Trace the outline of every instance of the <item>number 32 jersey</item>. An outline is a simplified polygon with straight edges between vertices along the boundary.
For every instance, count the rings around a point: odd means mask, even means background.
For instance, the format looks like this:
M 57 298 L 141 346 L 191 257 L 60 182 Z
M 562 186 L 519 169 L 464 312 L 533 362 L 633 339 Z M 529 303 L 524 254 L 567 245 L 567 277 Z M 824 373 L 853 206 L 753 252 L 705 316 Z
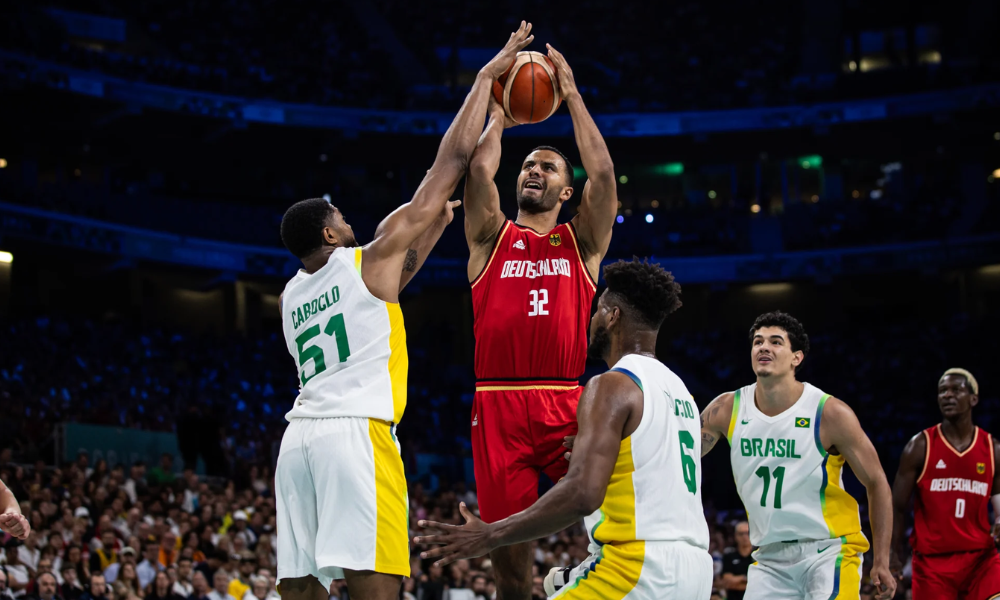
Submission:
M 563 383 L 571 381 L 575 384 L 586 368 L 587 328 L 596 286 L 581 258 L 575 229 L 571 223 L 563 223 L 545 235 L 507 220 L 501 229 L 489 259 L 481 274 L 471 283 L 476 344 L 475 371 L 478 382 L 494 381 L 499 382 L 522 381 Z
M 292 409 L 285 415 L 288 420 L 299 418 L 364 417 L 399 423 L 405 409 L 408 360 L 402 313 L 398 304 L 384 302 L 371 294 L 361 276 L 362 252 L 360 248 L 336 248 L 325 266 L 311 275 L 301 270 L 287 283 L 283 293 L 281 307 L 283 330 L 287 347 L 298 368 L 300 391 Z
M 829 395 L 805 382 L 802 395 L 798 401 L 779 415 L 769 416 L 762 413 L 755 405 L 755 384 L 737 390 L 734 395 L 733 410 L 727 436 L 731 446 L 731 460 L 736 486 L 748 514 L 751 542 L 757 547 L 779 542 L 811 541 L 841 538 L 867 549 L 869 544 L 861 531 L 858 503 L 843 487 L 842 472 L 846 462 L 843 456 L 829 454 L 820 442 L 820 428 L 824 407 Z

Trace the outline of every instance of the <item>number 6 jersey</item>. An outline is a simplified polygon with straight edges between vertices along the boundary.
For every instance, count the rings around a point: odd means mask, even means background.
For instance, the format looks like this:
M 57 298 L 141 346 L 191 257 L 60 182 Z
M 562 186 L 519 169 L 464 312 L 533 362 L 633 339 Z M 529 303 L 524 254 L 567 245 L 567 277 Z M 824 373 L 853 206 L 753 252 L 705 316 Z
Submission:
M 286 418 L 368 417 L 398 424 L 405 410 L 408 360 L 402 314 L 399 305 L 382 301 L 371 294 L 361 276 L 362 248 L 336 248 L 324 266 L 311 275 L 301 270 L 285 286 L 281 306 L 283 329 L 287 347 L 298 367 L 300 392 Z
M 483 272 L 471 283 L 476 344 L 475 371 L 478 386 L 510 386 L 514 382 L 522 382 L 576 385 L 585 368 L 587 343 L 587 328 L 596 287 L 579 253 L 576 231 L 571 223 L 562 223 L 545 235 L 507 220 L 501 229 Z
M 736 486 L 748 514 L 751 542 L 757 547 L 779 542 L 810 541 L 842 538 L 868 549 L 868 543 L 861 531 L 858 503 L 843 487 L 842 472 L 846 461 L 842 455 L 829 454 L 820 442 L 820 428 L 825 402 L 830 396 L 806 382 L 800 400 L 777 416 L 766 416 L 755 405 L 756 383 L 735 391 L 731 419 L 727 436 L 731 447 L 731 461 Z

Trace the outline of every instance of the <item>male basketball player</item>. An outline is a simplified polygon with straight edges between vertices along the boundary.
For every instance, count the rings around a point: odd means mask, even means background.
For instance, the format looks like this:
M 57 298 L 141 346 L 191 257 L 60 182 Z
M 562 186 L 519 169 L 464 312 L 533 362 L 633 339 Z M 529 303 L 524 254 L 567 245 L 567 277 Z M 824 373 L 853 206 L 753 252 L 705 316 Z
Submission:
M 843 488 L 842 471 L 845 461 L 868 491 L 870 521 L 873 529 L 875 553 L 871 575 L 879 600 L 890 600 L 897 586 L 888 569 L 892 514 L 891 493 L 877 454 L 853 411 L 843 402 L 796 378 L 796 373 L 809 351 L 809 339 L 800 322 L 781 311 L 759 315 L 750 331 L 752 366 L 757 377 L 756 383 L 715 398 L 702 413 L 702 454 L 707 453 L 723 435 L 730 441 L 732 466 L 737 488 L 749 516 L 751 542 L 758 547 L 748 573 L 744 600 L 783 598 L 818 600 L 859 598 L 863 558 L 870 545 L 862 532 L 858 504 Z
M 550 46 L 548 54 L 557 69 L 560 89 L 572 117 L 576 141 L 588 179 L 582 191 L 579 213 L 568 223 L 557 224 L 561 206 L 573 196 L 573 167 L 564 155 L 553 147 L 541 146 L 524 158 L 515 191 L 518 205 L 517 221 L 506 221 L 494 177 L 499 164 L 505 116 L 502 106 L 491 100 L 490 119 L 472 159 L 465 189 L 465 231 L 470 250 L 468 274 L 472 289 L 476 345 L 475 368 L 477 383 L 471 426 L 475 475 L 481 516 L 487 522 L 497 521 L 524 509 L 537 500 L 540 472 L 557 482 L 568 466 L 562 445 L 565 437 L 576 433 L 576 408 L 581 392 L 579 381 L 586 363 L 586 331 L 601 261 L 609 247 L 617 206 L 616 182 L 610 154 L 576 87 L 572 72 L 562 55 Z M 499 593 L 503 600 L 528 600 L 531 594 L 531 552 L 527 543 L 498 549 L 491 554 Z
M 523 543 L 555 533 L 583 518 L 596 552 L 576 568 L 553 571 L 546 579 L 546 592 L 567 600 L 590 598 L 643 600 L 648 599 L 709 600 L 713 575 L 707 526 L 701 502 L 701 477 L 697 460 L 700 450 L 696 404 L 681 379 L 655 358 L 656 337 L 662 321 L 680 306 L 680 286 L 658 265 L 636 260 L 606 266 L 604 273 L 608 288 L 601 296 L 591 322 L 589 355 L 604 360 L 611 370 L 588 381 L 578 408 L 579 431 L 567 475 L 535 504 L 507 518 L 486 524 L 460 505 L 467 522 L 461 527 L 429 522 L 419 523 L 441 533 L 415 538 L 415 543 L 444 544 L 421 555 L 443 564 L 465 557 L 476 557 L 500 546 Z
M 443 138 L 434 163 L 411 200 L 391 213 L 379 226 L 370 245 L 359 247 L 341 212 L 322 199 L 305 200 L 292 206 L 284 216 L 280 230 L 284 244 L 305 266 L 286 286 L 280 303 L 285 340 L 299 371 L 300 393 L 289 413 L 276 467 L 276 496 L 279 537 L 278 575 L 284 600 L 326 600 L 332 579 L 346 578 L 351 597 L 367 600 L 396 600 L 403 576 L 410 574 L 409 561 L 406 484 L 394 430 L 406 405 L 407 351 L 398 294 L 452 216 L 448 199 L 465 173 L 485 116 L 492 84 L 511 64 L 517 52 L 532 41 L 531 25 L 522 23 L 501 52 L 482 69 L 457 116 Z
M 1000 597 L 1000 561 L 995 544 L 1000 528 L 1000 517 L 991 531 L 988 515 L 988 499 L 991 495 L 995 514 L 1000 516 L 1000 447 L 991 435 L 972 424 L 972 410 L 978 403 L 978 382 L 966 369 L 948 369 L 938 382 L 937 402 L 943 418 L 941 423 L 914 436 L 904 449 L 893 488 L 894 525 L 893 530 L 893 570 L 900 577 L 904 555 L 905 512 L 915 487 L 916 493 L 914 530 L 912 537 L 912 589 L 914 598 L 981 600 Z

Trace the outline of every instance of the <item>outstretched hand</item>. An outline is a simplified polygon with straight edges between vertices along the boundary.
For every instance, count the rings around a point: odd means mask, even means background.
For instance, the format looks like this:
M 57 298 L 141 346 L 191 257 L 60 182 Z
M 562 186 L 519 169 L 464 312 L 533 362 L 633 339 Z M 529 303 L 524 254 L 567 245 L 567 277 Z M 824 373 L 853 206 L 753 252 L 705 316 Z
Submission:
M 22 514 L 15 512 L 0 513 L 0 529 L 18 539 L 23 540 L 27 538 L 31 530 L 29 522 Z
M 532 28 L 532 24 L 522 21 L 518 30 L 512 33 L 507 43 L 501 51 L 484 67 L 484 71 L 495 80 L 499 78 L 513 63 L 517 54 L 531 43 L 534 38 L 530 33 Z
M 875 600 L 891 600 L 895 595 L 897 584 L 897 580 L 891 573 L 889 567 L 876 565 L 872 568 L 871 575 L 872 582 L 875 587 Z
M 462 200 L 453 200 L 447 202 L 444 208 L 442 213 L 441 218 L 444 219 L 446 225 L 451 223 L 454 217 L 454 210 L 462 204 Z
M 439 532 L 434 535 L 418 536 L 413 539 L 414 544 L 428 544 L 441 546 L 421 553 L 421 558 L 438 559 L 434 565 L 442 566 L 464 558 L 475 558 L 486 554 L 496 547 L 492 542 L 492 528 L 473 514 L 463 501 L 458 507 L 466 523 L 460 526 L 422 520 L 418 522 L 418 526 Z
M 564 101 L 580 95 L 579 94 L 572 70 L 569 66 L 564 56 L 557 50 L 549 44 L 545 44 L 548 49 L 548 56 L 555 66 L 561 95 Z

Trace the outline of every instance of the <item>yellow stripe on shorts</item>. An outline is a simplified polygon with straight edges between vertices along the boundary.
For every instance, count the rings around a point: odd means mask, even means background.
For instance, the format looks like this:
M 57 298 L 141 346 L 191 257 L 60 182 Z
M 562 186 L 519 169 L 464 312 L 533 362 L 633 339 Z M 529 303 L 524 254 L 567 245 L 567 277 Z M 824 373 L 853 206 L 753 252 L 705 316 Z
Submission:
M 645 541 L 635 541 L 619 544 L 606 544 L 601 547 L 601 556 L 592 570 L 588 572 L 554 596 L 562 600 L 621 600 L 633 590 L 638 583 L 644 561 Z
M 407 488 L 402 461 L 388 422 L 369 418 L 369 433 L 373 448 L 375 472 L 377 519 L 375 572 L 406 576 L 410 576 L 408 528 L 407 518 L 408 510 Z

